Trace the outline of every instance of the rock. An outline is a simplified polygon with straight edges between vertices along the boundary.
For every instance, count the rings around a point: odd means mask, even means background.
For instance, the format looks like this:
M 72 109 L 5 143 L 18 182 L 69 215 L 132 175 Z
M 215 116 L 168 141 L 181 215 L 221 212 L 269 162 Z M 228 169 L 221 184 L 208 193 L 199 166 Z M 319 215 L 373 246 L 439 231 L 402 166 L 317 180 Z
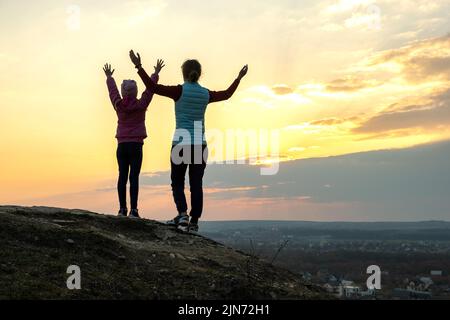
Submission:
M 161 223 L 150 220 L 145 221 L 135 220 L 131 223 L 111 216 L 66 209 L 34 207 L 30 208 L 0 206 L 0 221 L 4 221 L 0 228 L 0 282 L 14 285 L 0 285 L 0 296 L 4 299 L 80 299 L 84 300 L 97 299 L 107 300 L 114 299 L 193 299 L 249 299 L 248 293 L 259 299 L 330 299 L 329 295 L 314 288 L 308 288 L 303 281 L 290 272 L 270 265 L 263 261 L 252 261 L 252 270 L 258 273 L 257 286 L 252 286 L 250 290 L 239 290 L 248 280 L 245 262 L 249 259 L 244 253 L 225 248 L 206 238 L 179 232 Z M 65 280 L 70 276 L 66 270 L 71 264 L 81 266 L 82 284 L 83 290 L 75 291 L 67 290 Z M 76 228 L 60 227 L 53 220 L 70 220 Z M 272 286 L 272 279 L 277 279 L 278 287 Z M 230 291 L 231 286 L 239 289 Z M 166 241 L 161 241 L 163 235 Z
M 176 257 L 182 260 L 186 260 L 186 258 L 182 255 L 178 253 L 177 252 Z
M 58 224 L 63 223 L 63 224 L 66 223 L 74 223 L 74 221 L 70 220 L 63 220 L 55 219 L 57 220 L 52 220 L 53 222 Z

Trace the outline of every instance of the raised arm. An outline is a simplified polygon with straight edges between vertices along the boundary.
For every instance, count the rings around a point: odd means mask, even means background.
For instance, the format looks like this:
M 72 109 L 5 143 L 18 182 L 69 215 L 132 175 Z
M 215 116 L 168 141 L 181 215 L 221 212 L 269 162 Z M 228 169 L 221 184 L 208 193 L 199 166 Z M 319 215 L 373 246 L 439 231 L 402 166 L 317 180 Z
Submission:
M 138 104 L 139 109 L 147 109 L 152 100 L 154 93 L 149 90 L 146 88 L 142 94 Z M 156 83 L 157 83 L 159 79 L 159 75 L 155 73 L 153 75 L 152 73 L 151 80 Z
M 167 97 L 172 99 L 176 101 L 180 98 L 182 93 L 182 89 L 181 85 L 175 86 L 168 86 L 157 84 L 149 77 L 145 70 L 141 67 L 138 70 L 138 74 L 141 78 L 145 85 L 148 91 L 153 92 L 153 93 L 158 95 Z
M 113 106 L 116 111 L 119 109 L 122 102 L 122 99 L 117 87 L 116 83 L 113 77 L 112 76 L 115 70 L 115 69 L 111 71 L 111 65 L 109 64 L 105 64 L 103 68 L 103 72 L 104 70 L 106 77 L 107 75 L 107 85 L 109 93 L 109 96 Z
M 130 52 L 130 58 L 133 63 L 138 70 L 138 74 L 142 80 L 146 87 L 148 91 L 158 95 L 164 96 L 172 99 L 176 102 L 181 96 L 182 92 L 182 88 L 180 85 L 176 86 L 167 86 L 158 84 L 150 78 L 146 72 L 142 67 L 141 60 L 139 53 L 135 54 L 132 49 Z M 158 63 L 155 69 L 155 73 L 159 65 L 161 66 L 161 70 L 164 66 L 164 61 L 158 59 Z
M 243 67 L 239 73 L 238 77 L 234 81 L 227 90 L 221 91 L 209 91 L 210 99 L 209 98 L 209 103 L 217 102 L 227 100 L 232 97 L 240 83 L 241 79 L 247 74 L 248 70 L 248 65 L 247 65 Z
M 141 99 L 139 101 L 139 107 L 146 110 L 148 107 L 153 97 L 154 92 L 147 89 L 143 92 Z M 165 65 L 163 60 L 158 59 L 156 66 L 154 66 L 154 72 L 151 77 L 152 82 L 157 84 L 159 80 L 159 75 L 160 71 L 164 68 Z

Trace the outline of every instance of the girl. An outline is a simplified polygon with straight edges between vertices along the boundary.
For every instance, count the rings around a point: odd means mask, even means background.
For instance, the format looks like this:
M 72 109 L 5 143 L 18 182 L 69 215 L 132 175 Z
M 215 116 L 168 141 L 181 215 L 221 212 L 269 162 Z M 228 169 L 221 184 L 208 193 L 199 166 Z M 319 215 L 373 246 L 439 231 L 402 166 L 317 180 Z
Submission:
M 129 216 L 135 218 L 139 218 L 138 208 L 139 176 L 141 168 L 143 156 L 142 150 L 145 137 L 147 137 L 145 123 L 145 114 L 153 96 L 152 91 L 147 89 L 143 93 L 140 99 L 137 99 L 138 89 L 135 80 L 123 80 L 121 87 L 122 97 L 118 90 L 114 79 L 112 76 L 115 70 L 111 70 L 111 65 L 105 64 L 103 69 L 107 77 L 107 83 L 110 99 L 118 117 L 118 123 L 116 137 L 118 141 L 118 145 L 116 154 L 119 168 L 119 176 L 117 186 L 120 208 L 118 215 L 123 217 L 127 216 L 126 186 L 128 178 L 130 182 L 130 200 L 131 208 Z M 151 77 L 152 81 L 158 82 L 159 77 L 159 73 L 163 67 L 162 61 L 158 60 L 154 73 Z
M 184 85 L 170 86 L 159 85 L 149 77 L 142 67 L 140 55 L 136 56 L 131 49 L 130 57 L 147 89 L 156 94 L 171 98 L 175 103 L 176 129 L 172 143 L 171 162 L 171 183 L 174 201 L 177 207 L 178 215 L 167 223 L 191 232 L 198 232 L 198 222 L 203 210 L 203 195 L 202 182 L 207 160 L 207 144 L 204 136 L 205 128 L 204 122 L 206 109 L 208 104 L 229 99 L 235 92 L 242 78 L 247 74 L 248 66 L 244 66 L 236 79 L 226 91 L 211 91 L 203 87 L 198 83 L 202 70 L 200 63 L 196 60 L 186 60 L 182 66 Z M 187 213 L 187 205 L 184 190 L 185 175 L 188 167 L 191 198 L 190 222 Z

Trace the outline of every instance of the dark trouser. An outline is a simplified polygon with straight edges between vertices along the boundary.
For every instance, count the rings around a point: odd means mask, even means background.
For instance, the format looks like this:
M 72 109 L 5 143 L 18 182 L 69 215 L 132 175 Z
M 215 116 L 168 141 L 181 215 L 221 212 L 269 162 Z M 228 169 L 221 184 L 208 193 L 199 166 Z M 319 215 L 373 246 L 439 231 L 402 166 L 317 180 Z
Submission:
M 188 167 L 189 169 L 189 179 L 191 198 L 191 207 L 190 216 L 195 219 L 200 218 L 203 210 L 203 191 L 202 182 L 207 160 L 203 155 L 207 155 L 208 150 L 206 145 L 195 145 L 190 146 L 185 146 L 180 150 L 174 150 L 175 146 L 172 147 L 171 158 L 171 183 L 173 196 L 177 209 L 178 213 L 187 212 L 187 204 L 184 191 L 185 183 L 185 175 Z M 178 158 L 187 159 L 181 163 Z M 190 155 L 185 153 L 190 151 Z M 198 156 L 194 156 L 196 152 Z
M 117 186 L 118 194 L 121 208 L 127 208 L 126 193 L 126 186 L 129 177 L 130 185 L 130 195 L 131 209 L 137 209 L 139 186 L 139 176 L 141 168 L 143 156 L 143 143 L 133 142 L 118 143 L 117 154 L 116 152 L 119 169 L 119 176 Z

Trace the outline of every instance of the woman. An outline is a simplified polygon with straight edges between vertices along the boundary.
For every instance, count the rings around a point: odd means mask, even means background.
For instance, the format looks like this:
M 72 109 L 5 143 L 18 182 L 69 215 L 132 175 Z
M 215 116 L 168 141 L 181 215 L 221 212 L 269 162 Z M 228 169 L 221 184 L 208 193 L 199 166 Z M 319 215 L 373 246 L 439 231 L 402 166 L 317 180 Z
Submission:
M 203 193 L 202 182 L 207 160 L 207 144 L 204 136 L 205 128 L 204 121 L 207 104 L 229 99 L 235 92 L 242 78 L 247 74 L 248 66 L 244 66 L 236 79 L 226 91 L 211 91 L 201 86 L 198 82 L 202 72 L 201 64 L 196 60 L 186 60 L 182 66 L 182 70 L 184 81 L 184 85 L 170 86 L 159 85 L 151 79 L 142 67 L 140 55 L 130 50 L 130 57 L 147 89 L 156 94 L 174 99 L 175 105 L 176 129 L 172 142 L 171 163 L 171 183 L 174 201 L 177 207 L 178 215 L 167 223 L 190 232 L 198 232 L 198 222 L 203 210 Z M 188 168 L 191 197 L 191 210 L 188 217 L 186 199 L 184 191 L 185 175 Z
M 152 90 L 145 90 L 142 95 L 141 99 L 137 99 L 138 89 L 135 80 L 124 80 L 121 86 L 122 97 L 112 76 L 115 70 L 111 70 L 111 65 L 105 64 L 103 69 L 107 78 L 107 83 L 110 99 L 118 117 L 118 122 L 116 134 L 118 145 L 116 153 L 119 170 L 119 176 L 117 186 L 120 208 L 118 215 L 126 218 L 128 212 L 126 196 L 126 186 L 129 178 L 130 184 L 130 199 L 131 209 L 128 215 L 133 218 L 139 218 L 138 208 L 139 176 L 141 168 L 143 156 L 142 152 L 144 140 L 147 136 L 145 124 L 145 115 L 153 96 Z M 159 73 L 164 66 L 162 61 L 158 60 L 155 72 L 152 76 L 152 80 L 157 82 Z

